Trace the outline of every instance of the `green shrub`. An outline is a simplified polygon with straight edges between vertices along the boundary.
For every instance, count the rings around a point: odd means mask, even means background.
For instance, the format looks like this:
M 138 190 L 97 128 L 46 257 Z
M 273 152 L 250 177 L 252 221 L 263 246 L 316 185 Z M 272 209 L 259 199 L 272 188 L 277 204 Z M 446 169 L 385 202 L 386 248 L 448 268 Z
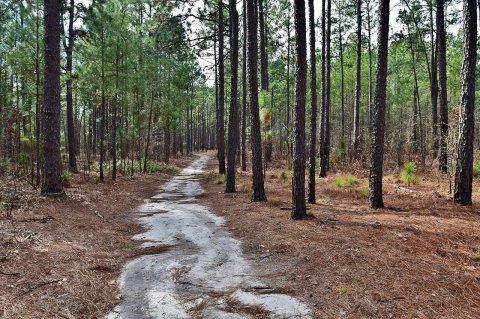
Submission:
M 419 183 L 419 181 L 416 175 L 415 174 L 416 170 L 416 166 L 413 162 L 409 161 L 410 162 L 405 163 L 402 169 L 400 176 L 403 182 L 410 186 L 411 184 L 415 185 Z
M 341 188 L 339 187 L 343 187 L 344 183 L 343 185 L 343 178 L 341 177 L 336 177 L 334 181 L 334 184 L 335 186 Z
M 178 167 L 174 165 L 171 165 L 151 160 L 148 160 L 146 168 L 148 173 L 158 173 L 173 174 L 178 172 Z
M 348 288 L 342 287 L 338 289 L 339 294 L 342 295 L 346 294 L 348 290 L 346 289 Z
M 476 160 L 475 162 L 474 160 L 473 167 L 473 176 L 475 177 L 479 177 L 480 175 L 480 160 Z
M 480 263 L 480 254 L 478 254 L 476 255 L 471 257 L 472 260 L 475 261 L 479 261 Z
M 359 182 L 358 181 L 356 177 L 352 175 L 349 175 L 345 177 L 339 176 L 341 177 L 336 177 L 334 181 L 334 185 L 337 187 L 350 187 L 355 185 Z
M 352 186 L 356 184 L 357 184 L 357 178 L 354 176 L 350 175 L 345 178 L 345 184 L 348 186 Z
M 71 185 L 70 181 L 71 181 L 72 176 L 70 172 L 68 170 L 64 169 L 63 171 L 62 169 L 61 176 L 62 182 L 65 188 L 66 187 L 70 187 Z

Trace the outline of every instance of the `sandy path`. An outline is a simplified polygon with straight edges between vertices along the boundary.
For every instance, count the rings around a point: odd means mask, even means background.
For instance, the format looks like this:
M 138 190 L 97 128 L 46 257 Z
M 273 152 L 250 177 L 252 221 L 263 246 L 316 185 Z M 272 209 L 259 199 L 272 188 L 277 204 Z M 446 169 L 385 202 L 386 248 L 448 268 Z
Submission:
M 112 319 L 170 318 L 174 319 L 193 318 L 206 318 L 223 319 L 250 318 L 253 314 L 268 313 L 262 318 L 311 318 L 309 308 L 297 299 L 281 294 L 266 293 L 269 287 L 265 285 L 257 278 L 251 266 L 242 256 L 241 243 L 233 238 L 222 226 L 224 222 L 222 218 L 211 213 L 207 207 L 191 203 L 193 198 L 202 193 L 202 189 L 195 176 L 201 174 L 209 159 L 208 155 L 203 155 L 162 187 L 156 195 L 138 209 L 142 215 L 141 220 L 147 227 L 148 231 L 135 237 L 147 241 L 144 246 L 173 245 L 168 251 L 157 255 L 142 256 L 127 264 L 123 271 L 120 281 L 122 301 L 107 318 Z

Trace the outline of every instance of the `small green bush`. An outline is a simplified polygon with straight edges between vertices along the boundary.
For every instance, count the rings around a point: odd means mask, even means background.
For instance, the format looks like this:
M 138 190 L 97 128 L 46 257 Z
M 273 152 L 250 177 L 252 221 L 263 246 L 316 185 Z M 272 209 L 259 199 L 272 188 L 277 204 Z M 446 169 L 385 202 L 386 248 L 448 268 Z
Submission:
M 65 188 L 66 187 L 70 187 L 71 185 L 71 183 L 70 182 L 72 177 L 70 172 L 68 170 L 64 169 L 63 171 L 62 169 L 61 176 L 62 182 Z
M 480 263 L 480 254 L 478 254 L 476 255 L 471 257 L 472 260 L 475 261 L 479 261 Z
M 357 178 L 354 176 L 350 175 L 346 177 L 345 180 L 347 186 L 352 186 L 356 184 L 357 184 Z
M 475 177 L 479 177 L 480 175 L 480 160 L 476 160 L 475 162 L 474 160 L 473 167 L 473 176 Z
M 349 175 L 345 177 L 336 177 L 334 181 L 335 186 L 338 187 L 350 187 L 355 185 L 359 182 L 358 181 L 356 177 L 352 175 Z
M 348 288 L 342 287 L 338 289 L 339 294 L 342 295 L 346 294 L 348 290 L 346 289 Z
M 357 192 L 360 196 L 365 198 L 368 197 L 369 193 L 369 188 L 366 186 L 362 186 L 357 189 Z
M 341 188 L 339 187 L 343 187 L 344 183 L 343 185 L 343 178 L 339 177 L 336 177 L 334 181 L 334 184 L 335 186 Z
M 415 173 L 416 171 L 416 164 L 410 161 L 406 163 L 405 163 L 402 169 L 400 176 L 403 182 L 410 186 L 411 184 L 415 185 L 419 183 L 418 177 L 417 177 Z

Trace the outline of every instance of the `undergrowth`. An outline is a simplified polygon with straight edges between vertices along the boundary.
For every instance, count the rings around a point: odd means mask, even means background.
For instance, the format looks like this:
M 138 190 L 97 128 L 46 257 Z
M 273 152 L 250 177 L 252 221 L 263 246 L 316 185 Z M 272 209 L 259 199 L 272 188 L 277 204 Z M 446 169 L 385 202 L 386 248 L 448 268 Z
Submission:
M 412 185 L 410 184 L 417 185 L 419 182 L 419 180 L 415 173 L 416 171 L 416 164 L 410 161 L 406 163 L 405 163 L 400 174 L 401 180 L 408 186 Z
M 148 160 L 146 168 L 148 173 L 158 173 L 173 174 L 178 172 L 178 167 L 174 165 L 167 164 L 151 160 Z
M 474 160 L 473 167 L 473 176 L 475 177 L 479 177 L 480 175 L 480 160 L 476 160 L 475 162 Z
M 340 176 L 335 178 L 334 183 L 336 187 L 350 187 L 355 185 L 358 184 L 358 181 L 356 177 L 352 175 L 347 175 L 349 176 Z

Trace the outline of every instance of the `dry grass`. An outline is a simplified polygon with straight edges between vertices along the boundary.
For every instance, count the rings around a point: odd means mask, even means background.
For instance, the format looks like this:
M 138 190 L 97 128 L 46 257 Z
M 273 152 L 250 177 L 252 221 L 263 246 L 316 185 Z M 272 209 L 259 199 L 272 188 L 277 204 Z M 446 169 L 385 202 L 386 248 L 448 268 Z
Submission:
M 153 194 L 157 187 L 171 176 L 166 174 L 153 174 L 121 178 L 116 182 L 108 181 L 104 184 L 97 184 L 78 175 L 74 175 L 65 198 L 41 198 L 36 191 L 27 184 L 19 184 L 12 219 L 0 218 L 0 301 L 0 318 L 102 318 L 118 301 L 117 278 L 123 265 L 128 259 L 139 255 L 160 253 L 169 248 L 164 246 L 143 248 L 139 246 L 140 242 L 131 241 L 132 236 L 141 230 L 141 226 L 136 223 L 131 212 L 137 206 Z M 191 157 L 177 160 L 175 164 L 182 167 L 191 161 Z
M 240 302 L 235 298 L 231 296 L 225 297 L 225 304 L 224 311 L 228 313 L 236 313 L 245 315 L 249 315 L 253 318 L 267 319 L 270 318 L 269 313 L 271 313 L 258 305 L 246 305 Z
M 355 171 L 359 186 L 338 188 L 334 185 L 335 171 L 327 179 L 317 179 L 317 204 L 309 205 L 309 219 L 302 221 L 290 221 L 291 182 L 283 184 L 277 177 L 284 164 L 276 162 L 269 165 L 276 168 L 267 174 L 266 187 L 268 202 L 250 203 L 251 182 L 249 173 L 241 173 L 241 185 L 235 195 L 220 194 L 225 186 L 215 184 L 216 173 L 212 170 L 203 180 L 206 192 L 201 202 L 213 208 L 216 213 L 227 218 L 227 226 L 243 243 L 244 250 L 260 272 L 272 288 L 284 288 L 308 302 L 318 318 L 480 318 L 480 264 L 471 258 L 480 253 L 480 206 L 466 207 L 454 205 L 448 193 L 448 178 L 429 171 L 417 173 L 424 180 L 418 185 L 407 187 L 398 183 L 397 173 L 385 179 L 384 189 L 386 209 L 370 210 L 366 197 L 354 189 L 366 183 L 366 171 Z M 474 203 L 480 203 L 479 180 L 474 180 Z M 338 172 L 339 176 L 353 172 Z

